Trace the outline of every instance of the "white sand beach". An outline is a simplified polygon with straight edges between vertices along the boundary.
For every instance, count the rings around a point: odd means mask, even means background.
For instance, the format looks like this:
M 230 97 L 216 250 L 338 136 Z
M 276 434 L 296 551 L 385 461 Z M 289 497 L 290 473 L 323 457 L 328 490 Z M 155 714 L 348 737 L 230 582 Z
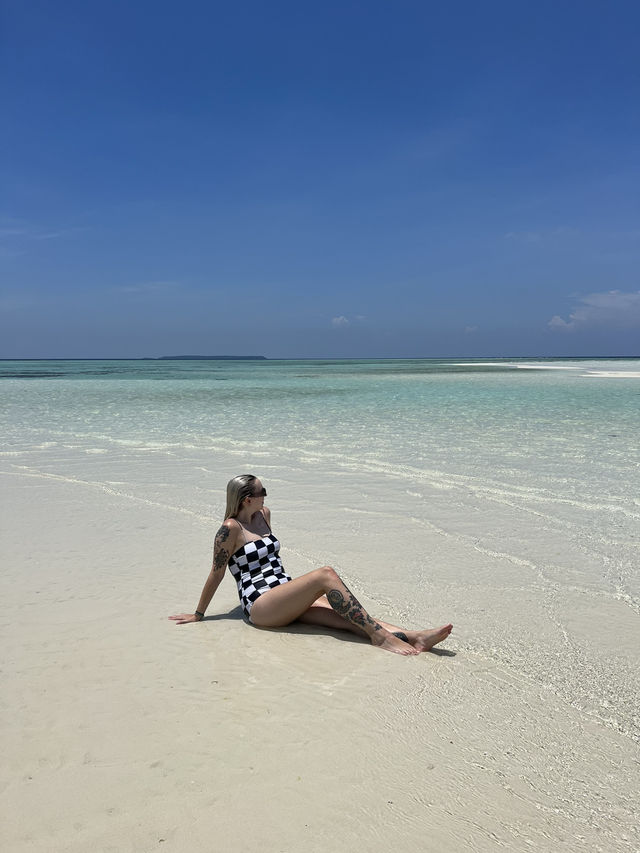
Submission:
M 175 626 L 166 616 L 194 607 L 208 569 L 212 536 L 220 519 L 207 517 L 205 506 L 155 498 L 150 482 L 108 483 L 99 458 L 69 454 L 48 465 L 2 463 L 2 565 L 2 848 L 10 852 L 178 851 L 341 851 L 356 848 L 475 851 L 637 851 L 638 746 L 615 722 L 618 709 L 612 696 L 609 724 L 592 715 L 585 692 L 568 702 L 560 679 L 572 646 L 586 663 L 584 679 L 593 679 L 593 664 L 631 669 L 637 643 L 635 615 L 618 599 L 592 613 L 585 593 L 555 585 L 555 604 L 566 616 L 560 632 L 541 578 L 524 589 L 513 564 L 488 543 L 475 549 L 463 532 L 454 539 L 407 513 L 408 537 L 420 535 L 420 553 L 403 574 L 390 572 L 380 525 L 327 501 L 321 482 L 295 484 L 313 495 L 313 516 L 293 511 L 291 485 L 272 508 L 286 566 L 294 575 L 310 569 L 321 553 L 341 571 L 361 558 L 347 579 L 370 612 L 382 618 L 437 625 L 453 620 L 455 633 L 439 649 L 409 660 L 379 651 L 354 638 L 301 626 L 279 631 L 259 631 L 240 619 L 235 584 L 227 576 L 201 625 Z M 219 503 L 228 473 L 236 473 L 237 457 L 218 458 L 216 478 L 206 475 Z M 550 676 L 545 682 L 517 659 L 532 647 Z M 167 462 L 160 478 L 176 496 L 184 486 Z M 336 531 L 333 556 L 322 540 L 330 527 Z M 420 590 L 415 588 L 414 563 L 425 571 Z M 401 511 L 399 494 L 390 496 L 389 513 Z M 369 565 L 362 562 L 362 541 L 370 541 Z M 258 469 L 268 487 L 277 475 Z M 470 555 L 476 562 L 474 575 L 467 574 Z M 515 593 L 505 598 L 497 591 L 511 586 Z M 366 483 L 377 499 L 375 476 Z
M 640 194 L 638 94 L 640 3 L 398 3 L 66 2 L 7 0 L 0 14 L 3 89 L 0 236 L 0 853 L 640 853 Z M 228 570 L 201 620 L 184 624 L 209 596 L 214 540 L 228 513 L 264 540 L 256 546 L 221 536 L 247 597 L 265 592 L 252 616 L 272 625 L 292 617 L 331 621 L 332 629 L 300 623 L 262 630 L 244 618 L 235 581 Z M 319 589 L 403 657 L 336 626 L 337 612 L 302 612 Z M 378 628 L 413 630 L 410 650 Z M 246 474 L 245 490 L 227 504 L 227 482 Z M 262 500 L 271 513 L 258 520 L 252 512 Z

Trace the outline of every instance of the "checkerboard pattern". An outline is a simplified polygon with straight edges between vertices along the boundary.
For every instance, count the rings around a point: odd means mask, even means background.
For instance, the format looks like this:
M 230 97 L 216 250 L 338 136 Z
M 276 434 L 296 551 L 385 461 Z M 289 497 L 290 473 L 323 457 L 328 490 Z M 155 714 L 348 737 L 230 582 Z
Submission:
M 245 545 L 233 554 L 228 563 L 229 568 L 236 581 L 241 605 L 244 613 L 249 618 L 252 605 L 261 594 L 276 586 L 289 582 L 291 578 L 284 570 L 279 556 L 280 544 L 276 537 L 271 533 L 263 538 L 245 543 Z

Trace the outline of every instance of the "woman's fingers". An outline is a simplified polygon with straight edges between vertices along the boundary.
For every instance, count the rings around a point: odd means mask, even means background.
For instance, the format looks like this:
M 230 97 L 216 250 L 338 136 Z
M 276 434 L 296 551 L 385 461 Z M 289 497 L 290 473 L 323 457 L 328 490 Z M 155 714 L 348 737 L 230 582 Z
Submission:
M 197 621 L 195 614 L 180 614 L 169 616 L 168 618 L 177 622 L 177 624 L 184 624 Z

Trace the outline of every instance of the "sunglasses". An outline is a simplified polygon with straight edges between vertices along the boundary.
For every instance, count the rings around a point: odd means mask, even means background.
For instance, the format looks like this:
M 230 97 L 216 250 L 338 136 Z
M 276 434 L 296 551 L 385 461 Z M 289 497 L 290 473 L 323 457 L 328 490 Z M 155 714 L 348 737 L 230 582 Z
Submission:
M 256 498 L 261 497 L 266 497 L 267 493 L 266 489 L 263 488 L 262 490 L 250 496 Z

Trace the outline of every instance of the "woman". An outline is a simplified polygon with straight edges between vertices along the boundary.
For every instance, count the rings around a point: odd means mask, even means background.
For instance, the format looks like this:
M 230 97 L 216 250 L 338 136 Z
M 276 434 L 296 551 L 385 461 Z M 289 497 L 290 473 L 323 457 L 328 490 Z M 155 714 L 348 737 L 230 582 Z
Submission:
M 235 477 L 228 483 L 225 519 L 215 538 L 212 569 L 202 591 L 198 607 L 194 614 L 182 614 L 169 617 L 180 625 L 201 620 L 228 566 L 236 580 L 242 608 L 249 621 L 258 627 L 273 628 L 285 626 L 297 620 L 304 623 L 349 630 L 359 635 L 368 637 L 373 645 L 400 655 L 416 655 L 431 648 L 448 637 L 452 629 L 451 624 L 433 630 L 411 631 L 372 619 L 331 567 L 325 566 L 292 580 L 284 570 L 279 555 L 280 544 L 271 531 L 271 513 L 263 503 L 267 493 L 259 479 L 247 474 Z

